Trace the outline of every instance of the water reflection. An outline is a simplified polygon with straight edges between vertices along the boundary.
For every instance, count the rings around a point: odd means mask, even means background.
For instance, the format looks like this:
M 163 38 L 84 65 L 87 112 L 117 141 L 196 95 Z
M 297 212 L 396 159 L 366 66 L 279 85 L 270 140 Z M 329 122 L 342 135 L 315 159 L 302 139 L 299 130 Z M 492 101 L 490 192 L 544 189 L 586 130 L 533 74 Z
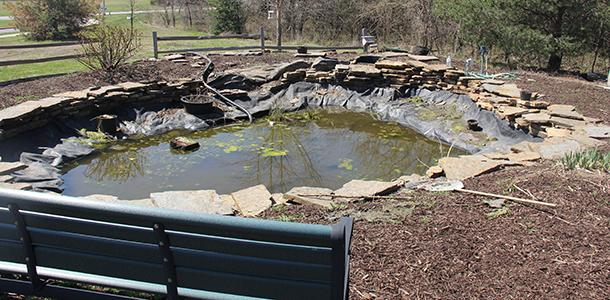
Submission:
M 352 179 L 389 180 L 413 173 L 422 173 L 439 158 L 447 155 L 448 147 L 429 140 L 409 129 L 398 124 L 378 121 L 369 114 L 344 111 L 315 110 L 304 113 L 290 114 L 280 121 L 260 120 L 254 125 L 239 124 L 194 133 L 176 132 L 161 136 L 131 141 L 123 141 L 96 157 L 64 171 L 65 193 L 69 195 L 113 194 L 125 199 L 145 198 L 152 192 L 170 190 L 214 189 L 220 193 L 227 193 L 258 184 L 264 184 L 271 192 L 284 192 L 295 186 L 317 186 L 335 189 Z M 167 142 L 180 134 L 199 141 L 201 145 L 200 150 L 190 153 L 178 153 L 171 151 Z M 462 154 L 454 149 L 452 154 Z

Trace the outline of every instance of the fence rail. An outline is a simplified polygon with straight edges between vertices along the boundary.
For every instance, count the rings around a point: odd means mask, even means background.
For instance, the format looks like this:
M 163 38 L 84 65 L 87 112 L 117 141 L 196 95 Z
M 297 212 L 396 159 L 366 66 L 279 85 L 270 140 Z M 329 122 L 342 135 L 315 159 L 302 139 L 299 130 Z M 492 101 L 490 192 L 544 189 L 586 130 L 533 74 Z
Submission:
M 157 32 L 153 32 L 153 49 L 154 57 L 157 58 L 159 54 L 190 52 L 232 51 L 239 50 L 258 50 L 265 51 L 266 49 L 281 50 L 295 50 L 303 48 L 314 50 L 361 50 L 364 48 L 360 46 L 312 46 L 298 45 L 276 46 L 265 46 L 266 37 L 264 28 L 261 28 L 259 34 L 242 34 L 218 36 L 172 36 L 160 37 Z M 213 47 L 164 50 L 159 50 L 159 42 L 166 41 L 181 41 L 190 40 L 194 41 L 199 40 L 215 40 L 218 39 L 256 39 L 260 40 L 260 45 L 244 46 Z
M 53 57 L 44 58 L 36 59 L 13 60 L 5 61 L 0 61 L 0 66 L 10 66 L 15 65 L 30 64 L 46 62 L 64 60 L 74 59 L 82 57 L 82 55 L 81 55 L 75 54 L 77 55 L 69 55 Z
M 0 50 L 22 49 L 46 48 L 57 47 L 76 45 L 78 45 L 82 42 L 78 41 L 68 41 L 70 42 L 66 42 L 47 44 L 32 44 L 10 45 L 2 45 L 0 46 Z

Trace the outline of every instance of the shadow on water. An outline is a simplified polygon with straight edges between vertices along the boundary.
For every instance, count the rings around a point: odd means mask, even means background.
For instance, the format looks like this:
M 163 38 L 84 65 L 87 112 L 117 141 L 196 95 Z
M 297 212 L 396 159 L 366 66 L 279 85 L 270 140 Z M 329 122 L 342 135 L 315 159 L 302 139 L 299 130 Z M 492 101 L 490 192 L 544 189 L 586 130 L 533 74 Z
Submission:
M 160 136 L 122 141 L 105 149 L 98 156 L 64 167 L 65 194 L 78 196 L 93 194 L 112 194 L 124 199 L 146 198 L 152 192 L 171 190 L 215 189 L 220 193 L 228 193 L 257 184 L 264 184 L 271 192 L 284 192 L 295 186 L 319 186 L 334 189 L 353 179 L 391 180 L 405 174 L 422 173 L 439 158 L 448 155 L 449 147 L 430 140 L 399 124 L 379 121 L 368 113 L 351 112 L 341 109 L 325 109 L 286 114 L 279 120 L 269 118 L 259 120 L 253 125 L 238 124 L 191 133 L 174 132 Z M 188 153 L 171 151 L 168 141 L 180 134 L 196 140 L 202 145 L 197 151 Z M 465 154 L 458 150 L 452 149 L 450 155 Z

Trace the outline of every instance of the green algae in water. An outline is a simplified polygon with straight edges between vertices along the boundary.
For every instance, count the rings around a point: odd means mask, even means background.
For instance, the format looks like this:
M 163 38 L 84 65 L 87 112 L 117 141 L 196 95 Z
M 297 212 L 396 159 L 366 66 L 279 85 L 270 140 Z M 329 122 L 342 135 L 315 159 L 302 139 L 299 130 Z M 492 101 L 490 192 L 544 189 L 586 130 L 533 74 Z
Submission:
M 283 115 L 282 121 L 259 120 L 252 125 L 236 124 L 193 133 L 173 132 L 164 135 L 134 140 L 120 141 L 102 150 L 100 154 L 64 168 L 65 194 L 76 196 L 95 194 L 111 194 L 123 199 L 139 199 L 148 198 L 150 193 L 171 190 L 214 189 L 220 194 L 228 193 L 259 184 L 264 184 L 271 192 L 284 192 L 295 186 L 315 186 L 336 189 L 352 179 L 391 180 L 403 175 L 426 172 L 427 165 L 434 165 L 438 159 L 447 155 L 449 148 L 426 138 L 396 123 L 377 121 L 372 114 L 336 110 L 311 110 Z M 194 152 L 176 152 L 170 150 L 169 141 L 176 136 L 185 136 L 200 143 L 200 149 Z M 450 155 L 464 154 L 454 148 Z

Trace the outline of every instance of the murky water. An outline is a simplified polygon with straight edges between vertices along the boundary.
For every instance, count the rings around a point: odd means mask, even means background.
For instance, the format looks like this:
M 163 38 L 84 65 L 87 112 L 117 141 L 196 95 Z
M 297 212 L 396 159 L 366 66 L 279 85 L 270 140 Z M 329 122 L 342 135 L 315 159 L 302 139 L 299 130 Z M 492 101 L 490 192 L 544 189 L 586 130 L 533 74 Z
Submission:
M 413 131 L 398 124 L 379 121 L 367 113 L 359 113 L 342 110 L 316 110 L 287 115 L 290 121 L 275 122 L 271 124 L 269 120 L 259 120 L 252 126 L 238 125 L 217 128 L 185 135 L 201 143 L 200 150 L 188 153 L 180 153 L 170 149 L 169 140 L 182 134 L 176 132 L 156 137 L 118 143 L 94 157 L 65 168 L 65 195 L 111 194 L 123 199 L 136 199 L 147 198 L 151 192 L 174 190 L 214 189 L 219 193 L 228 193 L 259 184 L 264 184 L 271 192 L 284 192 L 295 186 L 316 186 L 336 189 L 352 179 L 389 180 L 416 172 L 422 173 L 440 157 L 447 155 L 449 148 L 427 139 Z M 464 154 L 458 150 L 452 149 L 451 155 Z

